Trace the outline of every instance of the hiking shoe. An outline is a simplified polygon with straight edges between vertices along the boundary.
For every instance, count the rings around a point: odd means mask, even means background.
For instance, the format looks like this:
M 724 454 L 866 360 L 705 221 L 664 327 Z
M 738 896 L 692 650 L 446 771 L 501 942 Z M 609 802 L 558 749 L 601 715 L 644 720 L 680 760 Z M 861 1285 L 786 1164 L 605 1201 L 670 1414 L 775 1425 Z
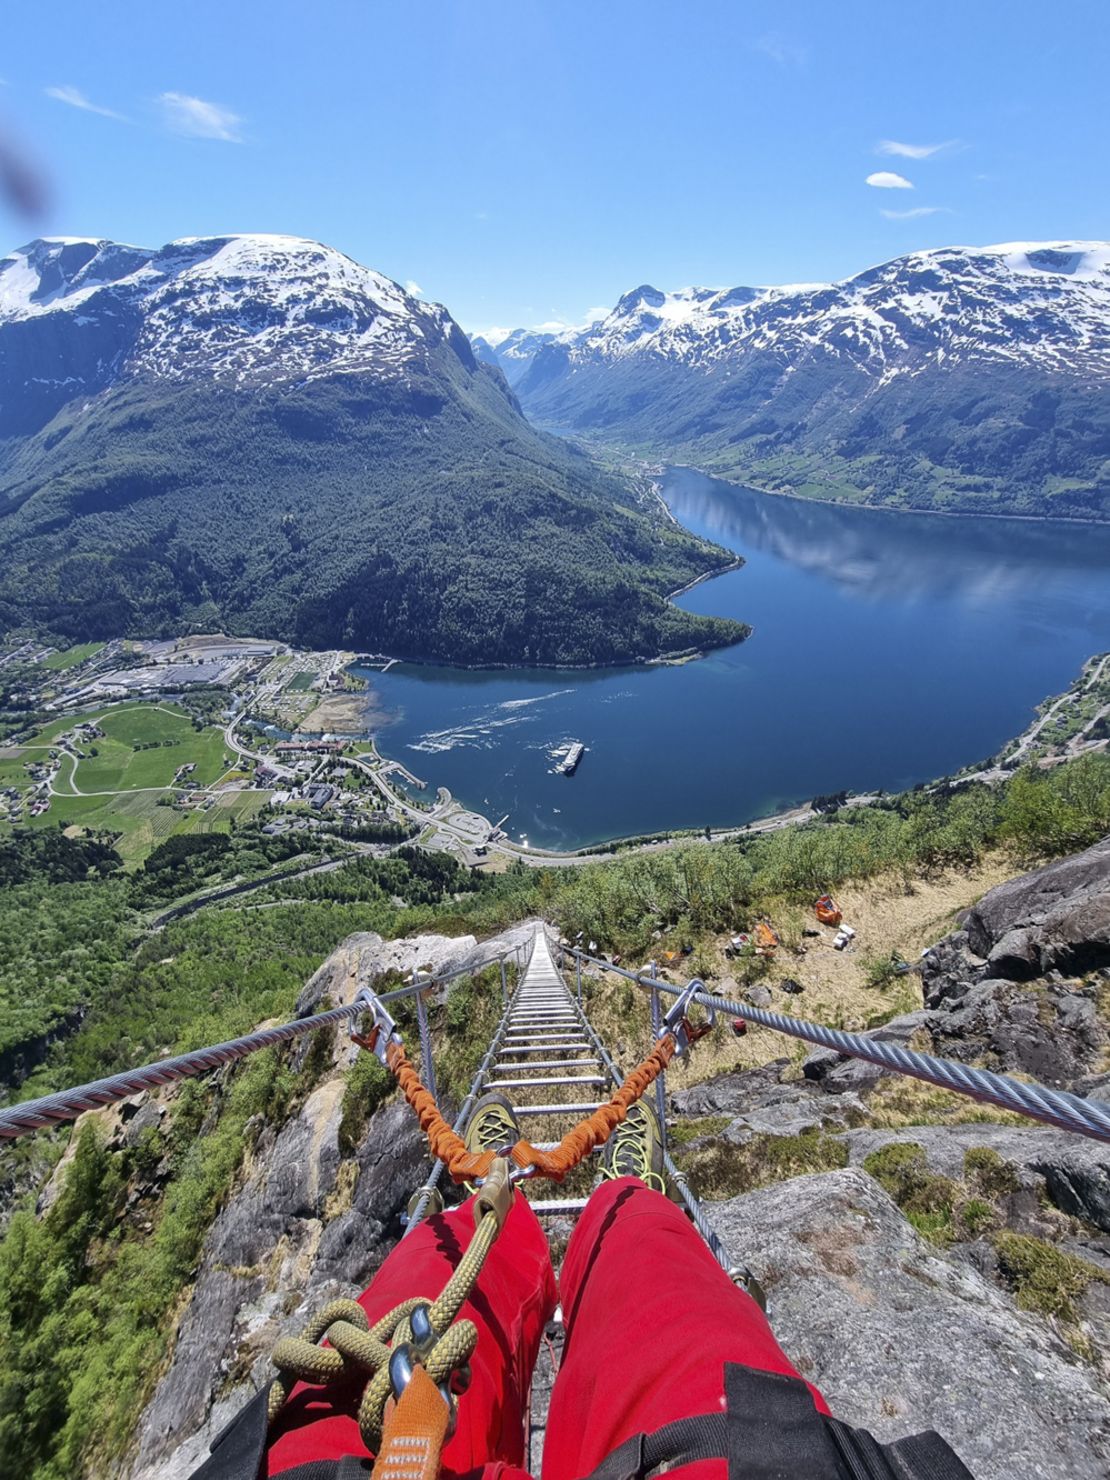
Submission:
M 467 1150 L 476 1153 L 488 1151 L 504 1152 L 520 1139 L 519 1126 L 510 1103 L 504 1095 L 490 1091 L 477 1101 L 468 1121 L 464 1135 Z
M 666 1192 L 666 1185 L 663 1175 L 663 1150 L 658 1118 L 653 1107 L 642 1098 L 630 1107 L 626 1117 L 616 1128 L 605 1147 L 601 1175 L 605 1181 L 627 1176 L 636 1177 L 655 1190 Z

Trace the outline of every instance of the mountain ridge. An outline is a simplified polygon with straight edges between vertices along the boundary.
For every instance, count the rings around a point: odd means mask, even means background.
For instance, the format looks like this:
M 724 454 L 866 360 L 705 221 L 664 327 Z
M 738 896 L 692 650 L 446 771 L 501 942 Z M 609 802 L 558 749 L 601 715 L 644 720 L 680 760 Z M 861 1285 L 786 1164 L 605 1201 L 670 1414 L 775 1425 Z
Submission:
M 927 250 L 891 259 L 839 283 L 762 288 L 685 288 L 666 294 L 646 284 L 625 294 L 604 321 L 539 347 L 516 387 L 525 410 L 545 426 L 756 482 L 772 491 L 957 512 L 1005 512 L 1101 519 L 1110 517 L 1110 418 L 1103 389 L 1110 376 L 1110 243 L 1055 241 Z
M 29 625 L 73 636 L 160 635 L 218 625 L 238 635 L 271 635 L 311 646 L 364 647 L 402 657 L 461 663 L 580 665 L 642 660 L 739 640 L 743 626 L 689 615 L 667 602 L 668 593 L 729 562 L 728 554 L 673 528 L 634 486 L 529 425 L 500 372 L 480 363 L 451 315 L 329 247 L 292 236 L 187 237 L 152 251 L 95 238 L 40 239 L 0 261 L 0 629 Z

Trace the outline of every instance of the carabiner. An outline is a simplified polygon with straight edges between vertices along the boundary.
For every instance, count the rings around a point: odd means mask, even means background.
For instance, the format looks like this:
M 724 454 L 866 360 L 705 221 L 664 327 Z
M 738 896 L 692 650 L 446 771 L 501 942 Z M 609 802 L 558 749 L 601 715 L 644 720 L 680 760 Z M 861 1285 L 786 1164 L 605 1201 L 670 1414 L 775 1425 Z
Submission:
M 358 991 L 351 1006 L 359 1010 L 358 1014 L 352 1017 L 349 1026 L 349 1034 L 352 1040 L 375 1055 L 386 1068 L 386 1051 L 390 1043 L 402 1044 L 402 1040 L 395 1021 L 380 998 L 368 987 L 364 986 Z M 370 1031 L 365 1034 L 355 1031 L 360 1018 L 369 1013 L 373 1019 Z
M 657 1037 L 661 1038 L 669 1034 L 674 1039 L 677 1054 L 681 1055 L 687 1052 L 691 1044 L 712 1030 L 716 1022 L 716 1011 L 710 1004 L 701 1004 L 708 1014 L 706 1022 L 695 1027 L 689 1020 L 689 1011 L 695 1002 L 697 993 L 705 990 L 705 983 L 694 977 L 681 992 L 663 1018 Z

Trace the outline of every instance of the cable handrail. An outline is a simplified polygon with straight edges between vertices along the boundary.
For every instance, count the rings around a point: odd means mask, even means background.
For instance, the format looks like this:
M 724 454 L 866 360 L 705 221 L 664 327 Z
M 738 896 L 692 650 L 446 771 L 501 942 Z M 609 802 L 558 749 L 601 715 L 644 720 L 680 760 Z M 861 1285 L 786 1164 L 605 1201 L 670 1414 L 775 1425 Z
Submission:
M 0 1109 L 0 1141 L 11 1141 L 38 1130 L 71 1120 L 83 1113 L 116 1103 L 142 1091 L 163 1086 L 217 1069 L 265 1048 L 297 1038 L 321 1028 L 352 1021 L 365 1013 L 365 1004 L 356 1002 L 275 1026 L 259 1029 L 240 1037 L 134 1068 L 79 1086 Z M 381 1002 L 395 1002 L 417 996 L 437 984 L 482 971 L 519 955 L 528 942 L 522 942 L 477 964 L 426 977 L 381 996 Z
M 1030 1082 L 1025 1084 L 1004 1075 L 859 1034 L 829 1027 L 735 1001 L 710 992 L 699 978 L 691 978 L 684 989 L 643 973 L 632 972 L 572 945 L 559 945 L 565 953 L 619 975 L 644 990 L 662 992 L 678 998 L 690 985 L 698 986 L 694 998 L 700 1005 L 889 1069 L 1099 1141 L 1110 1142 L 1110 1104 Z

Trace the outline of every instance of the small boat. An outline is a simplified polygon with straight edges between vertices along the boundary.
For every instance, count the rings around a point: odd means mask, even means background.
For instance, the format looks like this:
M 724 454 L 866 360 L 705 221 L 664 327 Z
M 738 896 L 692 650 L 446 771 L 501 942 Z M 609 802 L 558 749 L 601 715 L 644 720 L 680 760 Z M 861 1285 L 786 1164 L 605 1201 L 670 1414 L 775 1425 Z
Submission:
M 569 746 L 563 761 L 555 768 L 560 774 L 568 776 L 573 774 L 585 753 L 585 746 L 580 742 L 575 742 Z
M 840 926 L 842 919 L 842 912 L 830 894 L 824 894 L 816 901 L 815 910 L 817 920 L 822 924 L 830 926 Z

